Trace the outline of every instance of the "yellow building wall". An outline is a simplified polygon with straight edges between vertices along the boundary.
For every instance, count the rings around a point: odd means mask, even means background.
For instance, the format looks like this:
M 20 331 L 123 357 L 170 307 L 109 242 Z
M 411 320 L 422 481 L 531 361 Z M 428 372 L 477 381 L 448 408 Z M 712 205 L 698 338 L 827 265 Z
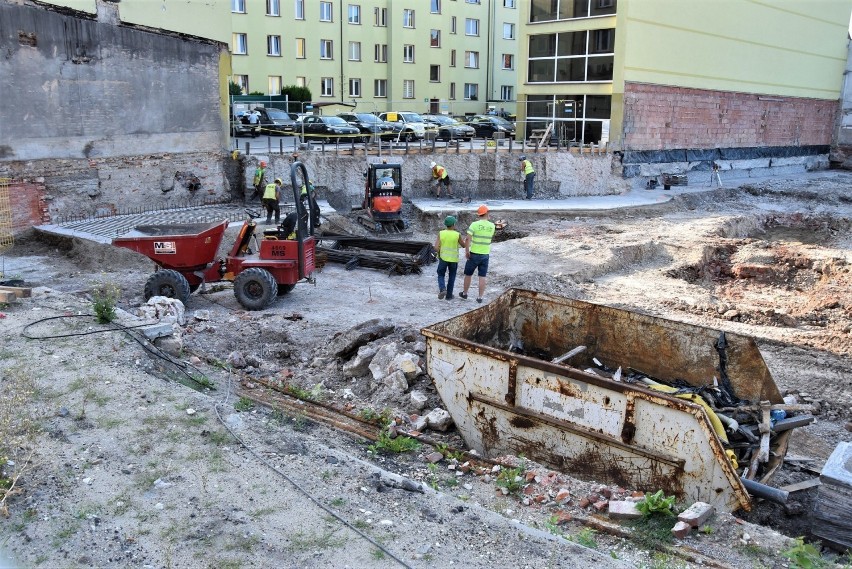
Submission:
M 847 35 L 852 7 L 850 0 L 619 0 L 616 29 L 616 59 L 613 92 L 624 92 L 624 81 L 704 89 L 827 99 L 839 98 L 846 58 Z

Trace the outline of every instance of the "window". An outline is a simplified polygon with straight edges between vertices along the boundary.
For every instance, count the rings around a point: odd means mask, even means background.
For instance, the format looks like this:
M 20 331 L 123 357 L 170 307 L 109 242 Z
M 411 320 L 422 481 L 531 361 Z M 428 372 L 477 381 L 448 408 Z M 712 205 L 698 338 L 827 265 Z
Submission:
M 322 77 L 321 80 L 321 96 L 333 96 L 334 92 L 334 82 L 333 78 L 329 77 Z
M 374 61 L 380 63 L 387 63 L 387 44 L 375 44 L 374 49 Z
M 403 47 L 403 63 L 414 63 L 414 45 L 409 44 L 405 44 Z
M 614 29 L 601 29 L 599 30 L 591 30 L 591 41 L 589 49 L 591 53 L 614 53 Z
M 514 69 L 514 54 L 503 54 L 502 59 L 502 69 L 505 69 L 509 70 Z
M 465 34 L 469 36 L 479 36 L 479 25 L 480 23 L 478 19 L 467 18 L 465 21 Z
M 281 56 L 281 37 L 277 35 L 268 35 L 267 38 L 267 54 L 271 56 Z
M 439 0 L 431 0 L 431 4 L 430 13 L 436 14 L 440 14 L 441 12 L 441 1 Z
M 456 16 L 451 16 L 450 31 L 451 34 L 456 34 L 457 32 L 457 20 Z
M 234 54 L 240 54 L 244 55 L 247 54 L 247 34 L 243 33 L 234 33 L 232 36 L 232 50 Z
M 506 8 L 515 8 L 515 0 L 503 0 L 503 6 Z
M 374 97 L 381 97 L 383 98 L 387 96 L 387 81 L 384 79 L 375 79 L 374 82 Z
M 450 86 L 449 95 L 449 99 L 453 100 L 456 99 L 456 83 L 451 81 Z
M 465 83 L 464 88 L 464 98 L 467 100 L 478 100 L 478 84 L 469 83 Z
M 350 4 L 348 7 L 348 24 L 361 24 L 361 5 L 356 5 Z
M 374 25 L 380 27 L 386 27 L 387 23 L 387 8 L 374 8 Z
M 440 82 L 440 65 L 430 65 L 430 82 Z
M 333 44 L 332 40 L 322 39 L 320 45 L 320 59 L 333 59 Z
M 479 53 L 475 51 L 465 51 L 465 67 L 470 68 L 479 68 Z
M 430 33 L 430 47 L 440 47 L 440 30 L 432 29 Z
M 456 51 L 457 50 L 453 49 L 450 54 L 450 67 L 455 67 L 456 65 Z
M 332 13 L 332 2 L 320 1 L 320 16 L 319 20 L 322 22 L 333 22 Z
M 268 76 L 268 94 L 272 96 L 279 95 L 281 94 L 281 76 Z
M 403 80 L 403 98 L 409 99 L 414 98 L 415 94 L 414 93 L 414 87 L 415 85 L 414 80 Z
M 526 81 L 533 83 L 612 81 L 614 55 L 615 29 L 594 30 L 535 35 L 529 37 L 529 62 Z
M 515 39 L 515 25 L 511 23 L 503 23 L 503 39 Z
M 410 28 L 415 28 L 415 19 L 414 21 L 415 11 L 412 9 L 403 9 L 403 27 Z
M 513 93 L 513 87 L 504 85 L 505 86 L 501 86 L 501 99 L 504 101 L 510 101 L 514 100 Z
M 297 75 L 295 84 L 299 87 L 305 87 L 306 85 L 306 77 L 302 76 L 298 76 Z
M 295 6 L 294 19 L 299 20 L 304 20 L 305 18 L 304 4 L 304 0 L 295 0 Z
M 246 13 L 246 0 L 231 0 L 232 8 L 232 13 Z
M 280 0 L 267 0 L 267 8 L 266 15 L 271 16 L 280 16 Z
M 241 89 L 243 94 L 247 94 L 249 92 L 249 88 L 248 75 L 233 75 L 233 82 L 237 84 Z
M 480 0 L 464 0 L 467 2 L 465 3 L 475 4 L 479 4 L 481 3 Z
M 306 59 L 306 42 L 305 38 L 296 38 L 296 59 Z
M 349 79 L 349 97 L 362 97 L 361 90 L 361 79 Z
M 611 15 L 616 13 L 616 0 L 584 0 L 580 1 L 566 0 L 532 0 L 531 5 L 529 21 L 533 22 L 574 19 Z
M 349 42 L 349 61 L 361 61 L 361 42 Z

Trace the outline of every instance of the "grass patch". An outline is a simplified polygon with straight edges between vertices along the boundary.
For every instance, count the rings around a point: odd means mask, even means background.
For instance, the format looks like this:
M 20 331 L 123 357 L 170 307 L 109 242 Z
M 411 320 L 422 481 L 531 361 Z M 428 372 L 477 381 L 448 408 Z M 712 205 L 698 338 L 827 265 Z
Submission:
M 225 545 L 225 549 L 229 551 L 240 551 L 248 553 L 252 552 L 260 542 L 260 537 L 256 535 L 244 535 L 233 536 L 229 542 Z
M 505 488 L 510 494 L 519 492 L 523 485 L 523 477 L 524 467 L 516 467 L 514 468 L 502 468 L 498 474 L 495 483 L 498 487 Z
M 234 405 L 234 409 L 239 412 L 247 412 L 252 410 L 255 406 L 254 401 L 245 397 L 241 397 Z
M 374 454 L 385 453 L 401 453 L 415 451 L 420 448 L 421 443 L 413 438 L 401 435 L 391 439 L 386 432 L 382 432 L 376 442 L 368 446 L 368 451 Z
M 276 510 L 276 508 L 270 507 L 266 507 L 253 511 L 249 514 L 251 518 L 257 520 L 258 518 L 273 514 Z
M 592 528 L 584 528 L 575 535 L 571 537 L 571 540 L 585 547 L 592 549 L 598 549 L 598 544 L 595 538 L 597 531 Z
M 330 505 L 334 507 L 340 507 L 344 505 L 345 504 L 345 500 L 341 497 L 337 497 L 330 501 Z
M 37 385 L 33 376 L 22 368 L 15 367 L 4 370 L 0 376 L 0 517 L 9 517 L 8 502 L 11 497 L 24 492 L 18 484 L 19 480 L 32 465 L 38 438 L 42 431 L 40 422 L 47 414 L 40 406 L 33 403 L 36 399 Z
M 209 432 L 209 440 L 217 446 L 220 446 L 232 443 L 234 439 L 230 432 L 226 430 L 215 430 Z
M 384 427 L 390 424 L 392 417 L 392 411 L 387 408 L 383 409 L 381 412 L 377 412 L 371 408 L 364 408 L 359 413 L 360 418 L 365 421 L 377 424 L 381 427 Z
M 320 549 L 329 549 L 342 547 L 345 543 L 346 539 L 341 537 L 335 536 L 336 530 L 331 530 L 316 534 L 308 534 L 304 532 L 298 532 L 290 538 L 290 548 L 295 551 L 304 551 Z
M 385 559 L 386 555 L 386 554 L 383 550 L 376 548 L 375 548 L 371 550 L 371 557 L 375 560 L 381 560 Z
M 634 520 L 629 524 L 633 528 L 634 540 L 643 548 L 649 550 L 660 549 L 673 542 L 673 536 L 671 533 L 672 524 L 671 519 L 663 515 L 656 515 Z

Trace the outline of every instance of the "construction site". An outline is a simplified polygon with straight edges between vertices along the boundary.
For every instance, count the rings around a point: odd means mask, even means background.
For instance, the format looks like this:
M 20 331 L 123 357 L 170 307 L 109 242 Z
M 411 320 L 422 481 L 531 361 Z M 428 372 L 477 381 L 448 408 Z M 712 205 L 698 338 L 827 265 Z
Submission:
M 230 48 L 218 35 L 205 37 L 139 20 L 131 1 L 95 0 L 91 12 L 34 0 L 0 0 L 0 73 L 15 82 L 0 114 L 0 567 L 303 568 L 429 567 L 798 568 L 852 567 L 852 102 L 847 5 L 827 0 L 823 16 L 751 3 L 731 4 L 744 21 L 766 21 L 760 35 L 723 28 L 700 6 L 690 19 L 651 2 L 607 4 L 605 13 L 566 18 L 557 8 L 520 3 L 518 66 L 530 64 L 511 134 L 466 138 L 354 136 L 268 133 L 237 139 L 227 92 L 233 75 Z M 593 71 L 610 74 L 600 85 L 559 81 L 556 40 L 536 30 L 565 25 L 603 26 Z M 444 291 L 438 264 L 442 229 L 474 232 L 489 220 L 487 278 L 466 280 L 464 245 L 454 283 Z M 673 56 L 684 42 L 680 30 L 720 60 Z M 425 21 L 443 22 L 438 1 Z M 319 100 L 317 118 L 337 104 Z

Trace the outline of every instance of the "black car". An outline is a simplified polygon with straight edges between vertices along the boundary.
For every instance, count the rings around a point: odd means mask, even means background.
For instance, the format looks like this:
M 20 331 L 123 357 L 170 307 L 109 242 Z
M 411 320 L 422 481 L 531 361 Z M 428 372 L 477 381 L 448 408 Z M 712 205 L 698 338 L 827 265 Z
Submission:
M 382 140 L 390 140 L 396 138 L 403 127 L 397 123 L 387 123 L 371 113 L 364 113 L 344 112 L 337 115 L 349 124 L 359 129 L 361 133 L 367 135 L 361 138 L 361 141 L 366 142 L 374 135 L 378 134 Z
M 268 109 L 257 109 L 260 113 L 261 132 L 269 134 L 284 134 L 282 133 L 292 134 L 295 130 L 296 121 L 292 119 L 291 114 L 279 109 L 270 108 Z
M 300 131 L 304 141 L 315 140 L 328 142 L 349 141 L 359 138 L 360 133 L 359 129 L 349 124 L 341 118 L 336 116 L 324 116 L 313 115 L 305 117 L 301 122 Z
M 508 137 L 513 137 L 515 133 L 515 128 L 514 124 L 500 117 L 491 115 L 475 115 L 467 124 L 475 129 L 477 137 L 491 138 L 496 133 L 503 133 Z
M 469 142 L 476 134 L 475 129 L 468 125 L 460 122 L 446 115 L 431 115 L 427 114 L 422 116 L 426 122 L 434 124 L 438 129 L 437 140 L 455 140 L 462 139 Z

